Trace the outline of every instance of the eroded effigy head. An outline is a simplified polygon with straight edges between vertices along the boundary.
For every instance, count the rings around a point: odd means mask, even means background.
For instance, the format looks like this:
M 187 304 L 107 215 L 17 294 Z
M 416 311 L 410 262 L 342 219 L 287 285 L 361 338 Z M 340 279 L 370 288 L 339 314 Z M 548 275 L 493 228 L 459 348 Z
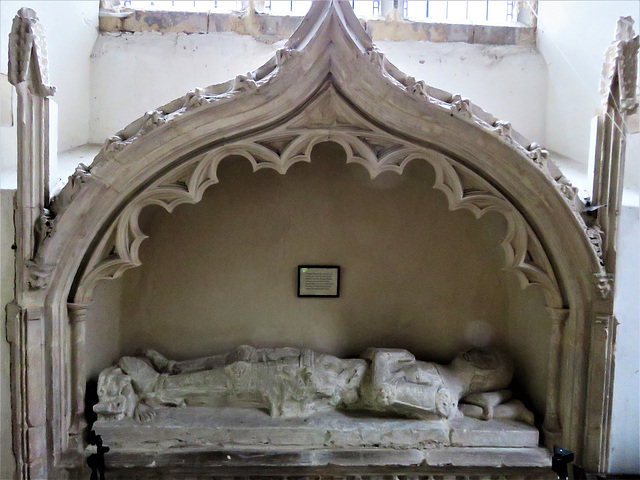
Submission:
M 505 389 L 510 385 L 514 371 L 513 361 L 503 352 L 497 349 L 484 350 L 478 349 L 473 349 L 459 354 L 452 360 L 451 365 L 457 376 L 467 381 L 468 385 L 466 394 L 481 392 L 489 392 Z
M 98 381 L 98 391 L 99 401 L 94 407 L 94 412 L 98 414 L 100 418 L 108 420 L 120 420 L 126 417 L 133 417 L 139 399 L 132 385 L 131 377 L 126 374 L 118 367 L 109 367 L 100 373 Z

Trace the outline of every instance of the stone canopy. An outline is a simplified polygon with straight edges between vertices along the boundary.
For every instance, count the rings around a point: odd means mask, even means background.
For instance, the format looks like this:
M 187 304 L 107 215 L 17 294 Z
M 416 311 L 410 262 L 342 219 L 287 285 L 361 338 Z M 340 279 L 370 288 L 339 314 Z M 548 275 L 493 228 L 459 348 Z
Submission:
M 121 276 L 126 270 L 140 265 L 139 248 L 146 237 L 139 224 L 140 212 L 152 204 L 173 211 L 179 204 L 200 202 L 206 189 L 218 182 L 217 167 L 225 157 L 245 157 L 255 170 L 272 169 L 283 175 L 295 162 L 309 162 L 312 148 L 321 142 L 334 141 L 346 151 L 347 162 L 362 165 L 372 178 L 387 171 L 401 174 L 409 161 L 424 160 L 435 169 L 435 188 L 444 193 L 450 210 L 465 209 L 478 218 L 491 211 L 505 217 L 504 266 L 523 288 L 533 286 L 542 290 L 553 327 L 549 343 L 548 390 L 542 433 L 545 446 L 562 443 L 596 468 L 603 459 L 608 429 L 607 380 L 612 341 L 606 330 L 612 312 L 611 283 L 598 231 L 584 222 L 582 202 L 574 189 L 541 148 L 465 98 L 435 88 L 402 73 L 375 47 L 347 1 L 315 1 L 306 17 L 284 47 L 262 67 L 222 84 L 197 89 L 146 114 L 109 138 L 91 165 L 79 165 L 66 186 L 52 199 L 44 188 L 37 161 L 46 162 L 46 155 L 23 145 L 22 155 L 34 159 L 30 164 L 22 161 L 19 233 L 17 296 L 12 315 L 21 329 L 14 349 L 16 390 L 14 399 L 22 411 L 16 429 L 24 478 L 83 472 L 87 448 L 87 427 L 85 419 L 85 333 L 91 326 L 86 314 L 97 282 Z M 15 29 L 16 43 L 11 58 L 14 65 L 26 65 L 19 58 L 38 58 L 41 42 L 35 29 Z M 29 74 L 16 78 L 19 95 L 44 118 L 51 88 L 31 88 Z M 468 426 L 460 424 L 452 435 L 466 438 L 451 457 L 428 466 L 471 466 L 464 455 L 478 454 L 471 434 L 465 437 Z M 305 457 L 278 453 L 290 464 L 307 467 L 346 463 L 318 452 L 318 464 Z M 378 466 L 374 443 L 360 453 L 358 468 Z M 548 474 L 548 451 L 525 464 L 511 463 L 512 467 L 540 467 L 540 475 Z M 150 452 L 139 452 L 122 461 L 145 469 Z M 256 466 L 252 455 L 240 455 L 234 466 Z M 37 19 L 24 11 L 15 21 L 31 25 Z M 255 428 L 269 430 L 269 422 L 262 418 L 251 419 Z M 186 460 L 177 455 L 166 466 L 168 472 Z M 225 466 L 214 454 L 203 465 Z M 530 429 L 520 435 L 531 444 Z M 491 451 L 498 459 L 505 452 Z M 410 461 L 411 468 L 423 463 Z

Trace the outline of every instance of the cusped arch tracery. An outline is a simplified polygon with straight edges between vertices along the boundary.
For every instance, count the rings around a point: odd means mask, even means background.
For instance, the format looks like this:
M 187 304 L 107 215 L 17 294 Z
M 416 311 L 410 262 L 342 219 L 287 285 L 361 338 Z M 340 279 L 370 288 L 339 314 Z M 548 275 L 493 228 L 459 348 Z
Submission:
M 414 160 L 427 161 L 435 170 L 435 182 L 433 187 L 444 193 L 450 210 L 466 209 L 478 218 L 491 211 L 499 212 L 505 219 L 507 227 L 502 244 L 506 269 L 516 274 L 523 288 L 528 285 L 537 285 L 543 290 L 548 306 L 559 309 L 562 305 L 562 297 L 550 263 L 538 238 L 517 209 L 493 187 L 478 175 L 442 153 L 400 140 L 387 133 L 357 126 L 340 125 L 332 128 L 282 128 L 252 138 L 221 146 L 197 155 L 159 178 L 127 204 L 106 231 L 87 263 L 75 293 L 74 303 L 89 303 L 96 284 L 102 280 L 119 277 L 128 269 L 141 265 L 139 249 L 146 237 L 139 224 L 139 217 L 145 206 L 158 205 L 171 212 L 180 204 L 200 202 L 207 188 L 218 183 L 217 169 L 222 160 L 231 156 L 245 157 L 252 165 L 254 171 L 267 168 L 284 175 L 295 162 L 311 162 L 311 152 L 314 146 L 325 141 L 335 142 L 344 149 L 348 163 L 355 163 L 364 167 L 372 179 L 384 172 L 402 173 L 407 164 Z

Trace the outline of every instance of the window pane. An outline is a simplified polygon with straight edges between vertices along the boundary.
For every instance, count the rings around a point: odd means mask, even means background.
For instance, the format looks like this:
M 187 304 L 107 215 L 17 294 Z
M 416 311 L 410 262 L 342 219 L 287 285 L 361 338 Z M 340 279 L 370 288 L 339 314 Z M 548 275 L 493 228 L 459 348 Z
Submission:
M 487 10 L 487 0 L 470 0 L 468 8 L 468 20 L 475 22 L 486 22 Z
M 408 10 L 407 14 L 408 18 L 415 20 L 420 20 L 424 21 L 427 16 L 427 1 L 421 1 L 415 0 L 417 1 L 408 1 Z
M 428 19 L 439 21 L 447 19 L 447 5 L 449 2 L 445 0 L 431 0 L 428 2 L 429 14 Z
M 489 2 L 489 18 L 488 18 L 490 22 L 503 23 L 507 21 L 507 6 L 508 2 L 501 0 L 494 0 Z
M 448 1 L 448 10 L 447 19 L 451 21 L 462 21 L 466 20 L 467 2 L 463 0 L 461 1 Z
M 356 0 L 352 3 L 355 14 L 359 17 L 368 18 L 372 18 L 373 6 L 373 2 L 368 0 Z
M 292 2 L 291 1 L 292 5 L 291 14 L 298 16 L 305 16 L 308 11 L 311 5 L 311 1 L 300 0 L 296 0 Z M 279 3 L 278 1 L 273 3 Z
M 443 21 L 456 23 L 469 21 L 479 23 L 486 22 L 497 23 L 514 22 L 515 0 L 405 0 L 406 14 L 407 18 L 418 21 L 426 20 L 439 22 Z M 114 2 L 129 8 L 144 10 L 194 11 L 208 11 L 222 13 L 241 10 L 248 2 L 240 0 L 175 0 L 145 1 L 141 0 L 127 1 Z M 308 0 L 266 0 L 256 3 L 257 11 L 284 16 L 288 15 L 303 16 L 308 12 L 312 2 Z M 381 6 L 382 0 L 351 0 L 356 16 L 363 18 L 375 18 L 381 16 Z
M 271 6 L 270 13 L 274 15 L 284 16 L 291 15 L 291 1 L 277 1 L 273 0 L 275 1 L 271 1 Z

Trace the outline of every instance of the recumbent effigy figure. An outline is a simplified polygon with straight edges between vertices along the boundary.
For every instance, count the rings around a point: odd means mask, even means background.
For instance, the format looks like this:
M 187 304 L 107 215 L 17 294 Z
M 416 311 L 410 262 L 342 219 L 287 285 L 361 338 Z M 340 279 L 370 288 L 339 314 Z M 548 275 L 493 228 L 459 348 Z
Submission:
M 241 346 L 229 353 L 180 362 L 171 361 L 151 349 L 139 357 L 123 357 L 116 366 L 105 369 L 99 376 L 98 387 L 99 403 L 93 407 L 100 419 L 121 419 L 129 416 L 141 421 L 152 420 L 157 406 L 177 406 L 241 407 L 267 410 L 272 417 L 301 418 L 332 409 L 367 411 L 421 419 L 453 418 L 462 414 L 487 420 L 494 418 L 509 418 L 533 424 L 533 415 L 521 402 L 511 399 L 511 392 L 507 389 L 513 376 L 513 364 L 503 352 L 473 350 L 457 355 L 448 366 L 417 360 L 410 352 L 400 349 L 369 348 L 359 359 L 342 359 L 310 350 L 293 348 L 259 349 L 248 346 Z

